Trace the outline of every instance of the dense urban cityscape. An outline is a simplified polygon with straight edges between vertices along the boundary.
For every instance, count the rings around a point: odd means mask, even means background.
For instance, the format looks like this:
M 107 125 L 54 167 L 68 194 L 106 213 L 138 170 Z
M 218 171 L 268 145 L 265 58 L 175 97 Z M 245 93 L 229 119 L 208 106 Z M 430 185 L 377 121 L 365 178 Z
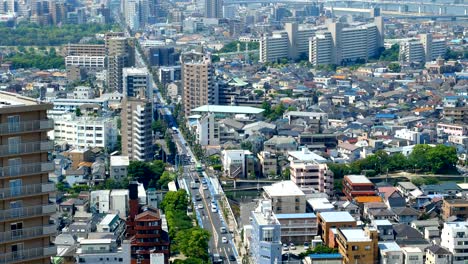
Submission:
M 0 0 L 0 264 L 69 264 L 73 263 L 184 264 L 226 263 L 263 264 L 468 264 L 468 3 L 461 0 L 115 0 Z

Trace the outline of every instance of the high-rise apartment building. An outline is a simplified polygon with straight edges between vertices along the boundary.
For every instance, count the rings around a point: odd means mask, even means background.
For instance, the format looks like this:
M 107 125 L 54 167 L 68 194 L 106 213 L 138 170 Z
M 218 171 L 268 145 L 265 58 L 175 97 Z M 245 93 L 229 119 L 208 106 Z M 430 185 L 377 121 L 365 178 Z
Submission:
M 148 21 L 149 13 L 150 9 L 148 0 L 123 0 L 122 3 L 122 10 L 121 10 L 124 15 L 125 21 L 131 30 L 136 30 L 144 28 L 144 27 Z
M 56 232 L 56 226 L 50 223 L 50 216 L 56 212 L 56 204 L 49 202 L 49 194 L 55 191 L 55 184 L 48 181 L 48 173 L 54 169 L 53 163 L 48 161 L 48 152 L 53 150 L 54 145 L 52 141 L 48 140 L 47 132 L 53 129 L 54 125 L 52 120 L 47 119 L 47 110 L 52 108 L 51 104 L 38 103 L 36 100 L 10 93 L 0 92 L 0 180 L 0 245 L 0 263 L 7 263 L 12 264 L 16 263 L 31 264 L 50 263 L 50 257 L 57 255 L 57 248 L 51 244 L 51 238 Z
M 184 111 L 186 116 L 190 115 L 191 110 L 200 106 L 212 104 L 216 104 L 216 89 L 214 81 L 214 69 L 209 55 L 192 51 L 192 52 L 181 54 L 181 66 L 183 90 L 183 101 Z
M 446 51 L 446 42 L 442 39 L 438 39 L 434 40 L 432 34 L 428 33 L 428 34 L 419 34 L 419 40 L 415 40 L 404 42 L 400 44 L 400 54 L 399 52 L 400 61 L 407 62 L 427 62 L 432 61 L 436 59 L 440 56 L 443 57 Z
M 122 102 L 121 123 L 122 147 L 122 154 L 129 157 L 130 160 L 151 161 L 153 157 L 152 130 L 151 128 L 152 118 L 152 105 L 150 100 L 143 98 L 124 97 Z
M 149 82 L 149 74 L 147 68 L 123 68 L 123 96 L 126 97 L 144 98 L 151 99 L 153 94 L 152 92 L 152 88 Z
M 208 18 L 223 18 L 223 0 L 205 0 L 205 17 Z
M 122 72 L 124 67 L 130 67 L 134 65 L 135 52 L 134 47 L 133 39 L 124 37 L 111 37 L 107 39 L 106 44 L 108 59 L 107 83 L 109 91 L 116 91 L 123 92 L 122 76 Z

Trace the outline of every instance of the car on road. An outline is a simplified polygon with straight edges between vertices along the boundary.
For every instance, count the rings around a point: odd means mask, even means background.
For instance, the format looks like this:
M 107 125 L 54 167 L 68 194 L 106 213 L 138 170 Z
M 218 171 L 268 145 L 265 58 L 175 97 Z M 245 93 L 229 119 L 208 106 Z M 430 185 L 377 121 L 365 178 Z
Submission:
M 212 206 L 211 209 L 212 212 L 215 213 L 217 212 L 217 207 L 216 206 Z
M 198 210 L 199 209 L 203 209 L 204 208 L 203 203 L 202 205 L 201 203 L 197 205 Z
M 208 188 L 207 184 L 204 184 L 202 185 L 204 190 L 207 190 Z
M 207 180 L 204 178 L 203 177 L 201 181 L 203 184 L 207 184 Z
M 309 243 L 305 242 L 304 245 L 304 250 L 308 250 L 310 248 Z
M 285 251 L 289 251 L 289 248 L 287 244 L 283 244 L 282 250 Z
M 226 237 L 222 237 L 222 243 L 228 243 L 228 241 Z
M 229 261 L 236 261 L 236 259 L 234 255 L 230 255 L 229 257 Z
M 227 233 L 227 231 L 225 227 L 221 227 L 220 230 L 221 234 L 223 234 Z
M 294 244 L 292 243 L 290 243 L 289 247 L 291 250 L 295 250 L 296 248 Z
M 198 194 L 196 194 L 195 199 L 197 201 L 201 201 L 202 199 L 200 195 Z

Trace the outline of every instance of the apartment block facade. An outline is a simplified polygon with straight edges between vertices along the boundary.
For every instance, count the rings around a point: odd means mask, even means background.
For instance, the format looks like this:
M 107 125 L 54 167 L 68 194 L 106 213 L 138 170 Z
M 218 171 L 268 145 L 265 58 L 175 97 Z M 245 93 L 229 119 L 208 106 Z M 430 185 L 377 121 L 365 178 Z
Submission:
M 122 147 L 122 154 L 129 157 L 130 160 L 151 161 L 153 157 L 152 131 L 151 127 L 153 110 L 150 100 L 131 98 L 124 98 L 122 102 L 121 123 Z
M 55 191 L 55 184 L 48 181 L 48 172 L 53 171 L 53 164 L 48 161 L 48 152 L 53 150 L 54 144 L 47 138 L 47 132 L 53 129 L 54 125 L 52 120 L 47 119 L 47 110 L 52 108 L 51 104 L 39 103 L 34 99 L 0 91 L 0 188 L 0 263 L 23 263 L 27 264 L 50 263 L 50 257 L 57 255 L 57 248 L 51 244 L 51 238 L 57 231 L 55 226 L 50 223 L 50 216 L 56 212 L 56 205 L 49 201 L 49 194 Z

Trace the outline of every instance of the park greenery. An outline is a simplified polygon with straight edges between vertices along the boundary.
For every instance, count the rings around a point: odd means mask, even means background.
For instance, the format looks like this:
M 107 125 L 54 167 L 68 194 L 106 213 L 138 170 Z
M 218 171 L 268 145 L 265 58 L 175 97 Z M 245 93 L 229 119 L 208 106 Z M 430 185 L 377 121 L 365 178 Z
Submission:
M 399 54 L 400 46 L 397 44 L 393 44 L 389 49 L 385 49 L 381 54 L 379 60 L 382 61 L 390 61 L 388 62 L 398 61 L 399 59 Z
M 64 58 L 56 53 L 55 47 L 48 50 L 37 50 L 33 48 L 26 49 L 23 47 L 19 47 L 16 51 L 12 52 L 4 58 L 4 61 L 11 62 L 13 68 L 37 68 L 42 70 L 47 69 L 63 69 L 65 66 Z
M 265 100 L 262 104 L 261 108 L 264 109 L 263 114 L 263 116 L 267 118 L 272 121 L 274 121 L 282 117 L 285 111 L 287 110 L 283 103 L 281 103 L 273 107 L 272 107 L 270 102 L 266 101 Z
M 238 50 L 238 44 L 240 45 L 239 48 L 241 52 L 245 51 L 245 49 L 246 43 L 245 43 L 238 41 L 233 41 L 224 45 L 218 52 L 218 53 L 222 53 L 237 52 Z M 251 50 L 258 50 L 259 48 L 259 43 L 257 42 L 248 42 L 248 49 Z
M 189 203 L 186 191 L 182 189 L 175 192 L 170 190 L 165 196 L 161 204 L 161 208 L 165 213 L 169 228 L 169 235 L 171 238 L 171 250 L 174 252 L 180 252 L 189 258 L 185 260 L 180 260 L 174 263 L 182 263 L 186 264 L 191 263 L 207 263 L 209 258 L 208 253 L 208 242 L 211 236 L 209 232 L 199 227 L 194 227 L 192 219 L 187 214 L 187 210 Z
M 160 160 L 156 160 L 152 162 L 134 161 L 130 161 L 128 168 L 128 176 L 129 180 L 138 181 L 144 185 L 145 189 L 150 188 L 158 188 L 158 183 L 165 170 L 166 164 Z
M 363 172 L 368 176 L 373 176 L 390 172 L 409 170 L 414 172 L 443 174 L 454 171 L 457 160 L 456 148 L 443 145 L 436 145 L 435 147 L 425 144 L 420 144 L 415 146 L 411 154 L 407 157 L 400 153 L 392 155 L 387 154 L 384 150 L 378 151 L 374 154 L 362 159 L 346 164 L 329 164 L 329 168 L 333 171 L 335 179 L 339 179 L 348 174 L 359 174 Z
M 32 23 L 21 22 L 16 26 L 12 28 L 3 23 L 0 23 L 0 46 L 53 46 L 62 45 L 70 43 L 78 43 L 85 37 L 92 37 L 96 34 L 119 29 L 114 25 L 110 25 L 94 23 L 80 24 L 68 24 L 60 26 L 45 26 Z

